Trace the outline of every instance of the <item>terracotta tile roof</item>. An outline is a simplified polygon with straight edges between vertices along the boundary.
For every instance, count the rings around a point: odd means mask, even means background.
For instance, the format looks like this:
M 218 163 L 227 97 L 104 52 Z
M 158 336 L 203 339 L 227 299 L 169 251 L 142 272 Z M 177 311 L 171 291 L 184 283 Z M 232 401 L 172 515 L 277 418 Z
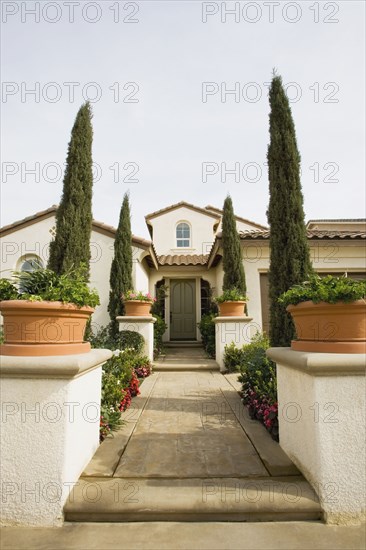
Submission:
M 184 265 L 189 266 L 202 265 L 206 265 L 208 260 L 209 255 L 186 255 L 183 254 L 179 255 L 162 255 L 158 257 L 158 261 L 159 265 L 164 266 L 180 266 Z
M 56 214 L 57 209 L 57 205 L 53 205 L 53 206 L 45 210 L 38 212 L 31 216 L 26 217 L 13 223 L 0 228 L 0 236 L 4 236 L 17 230 L 52 216 Z M 113 238 L 117 230 L 114 227 L 95 220 L 93 220 L 92 225 L 93 229 L 97 230 L 101 230 L 110 234 Z M 132 238 L 133 243 L 137 245 L 141 245 L 145 247 L 149 247 L 152 245 L 151 241 L 133 235 Z
M 320 230 L 306 230 L 307 238 L 316 240 L 317 239 L 366 239 L 366 232 L 360 231 L 354 231 Z M 269 239 L 270 235 L 270 231 L 268 230 L 266 231 L 248 231 L 240 232 L 240 238 L 245 240 L 248 239 Z
M 317 222 L 327 222 L 331 223 L 342 222 L 348 223 L 359 222 L 366 222 L 366 218 L 360 218 L 356 219 L 314 219 L 308 220 L 307 225 Z
M 161 215 L 167 212 L 181 207 L 185 207 L 194 210 L 203 214 L 207 216 L 210 216 L 218 220 L 220 216 L 212 212 L 211 212 L 204 208 L 199 207 L 181 200 L 180 202 L 166 207 L 146 215 L 145 218 L 147 222 L 150 219 Z
M 52 205 L 51 207 L 45 210 L 36 213 L 36 214 L 24 218 L 7 225 L 0 228 L 0 236 L 7 234 L 24 226 L 31 225 L 37 221 L 41 219 L 45 219 L 55 214 L 57 209 L 57 205 Z

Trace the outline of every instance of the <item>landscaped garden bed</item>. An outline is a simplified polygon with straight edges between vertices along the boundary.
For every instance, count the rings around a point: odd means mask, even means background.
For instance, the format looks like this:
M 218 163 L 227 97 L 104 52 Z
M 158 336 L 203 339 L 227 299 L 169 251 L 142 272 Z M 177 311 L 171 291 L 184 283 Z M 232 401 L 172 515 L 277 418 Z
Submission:
M 123 426 L 123 412 L 130 407 L 132 399 L 140 393 L 139 388 L 143 380 L 151 374 L 152 366 L 148 358 L 142 354 L 143 340 L 140 334 L 132 331 L 122 331 L 116 336 L 112 335 L 109 327 L 105 327 L 89 338 L 93 348 L 107 348 L 114 351 L 114 355 L 103 365 L 102 378 L 100 431 L 100 443 L 112 432 Z
M 257 333 L 252 339 L 251 343 L 245 345 L 238 349 L 233 343 L 225 347 L 224 363 L 227 370 L 231 372 L 236 371 L 239 373 L 239 380 L 242 384 L 241 398 L 243 403 L 247 408 L 251 418 L 258 420 L 264 425 L 271 435 L 274 440 L 278 441 L 278 411 L 277 392 L 276 371 L 275 364 L 266 355 L 266 351 L 269 347 L 269 341 L 267 337 L 261 333 Z

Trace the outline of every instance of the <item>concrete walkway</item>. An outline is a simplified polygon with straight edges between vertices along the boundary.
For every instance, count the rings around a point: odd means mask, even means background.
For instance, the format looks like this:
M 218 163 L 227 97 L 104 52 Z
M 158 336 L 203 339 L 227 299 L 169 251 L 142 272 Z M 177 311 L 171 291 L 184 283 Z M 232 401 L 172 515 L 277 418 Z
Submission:
M 156 365 L 158 371 L 143 382 L 141 395 L 133 401 L 133 407 L 124 415 L 127 423 L 121 430 L 102 444 L 83 473 L 65 508 L 66 519 L 70 521 L 133 521 L 150 520 L 191 521 L 316 520 L 322 517 L 317 497 L 309 485 L 278 445 L 258 422 L 250 420 L 237 392 L 236 381 L 219 373 L 215 361 L 211 365 L 216 370 L 207 370 L 207 360 L 201 349 L 188 350 L 179 348 L 169 350 L 164 360 Z M 84 497 L 92 482 L 99 499 L 88 502 Z M 190 370 L 181 372 L 175 366 L 192 362 Z M 112 498 L 115 490 L 119 498 Z

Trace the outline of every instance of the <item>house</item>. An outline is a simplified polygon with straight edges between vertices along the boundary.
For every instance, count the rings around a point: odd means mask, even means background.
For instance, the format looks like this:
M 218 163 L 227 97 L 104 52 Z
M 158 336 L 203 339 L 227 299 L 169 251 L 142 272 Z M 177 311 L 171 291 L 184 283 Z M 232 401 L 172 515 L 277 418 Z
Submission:
M 164 337 L 166 341 L 175 340 L 200 341 L 200 334 L 197 324 L 208 309 L 210 296 L 221 294 L 223 278 L 221 224 L 223 211 L 212 206 L 200 207 L 183 201 L 144 216 L 152 240 L 148 240 L 133 236 L 133 278 L 135 289 L 155 294 L 158 287 L 164 284 L 169 288 L 165 303 L 165 320 L 168 327 Z M 356 278 L 366 278 L 366 219 L 341 219 L 337 220 L 310 220 L 307 225 L 307 232 L 313 265 L 319 273 L 347 274 Z M 34 259 L 43 265 L 47 264 L 49 245 L 55 230 L 56 205 L 0 229 L 1 253 L 1 276 L 8 277 L 12 270 L 31 270 Z M 252 329 L 268 330 L 268 280 L 269 258 L 269 231 L 267 227 L 237 215 L 236 222 L 241 241 L 249 301 L 248 313 L 252 319 Z M 97 288 L 101 301 L 93 316 L 93 326 L 94 330 L 108 323 L 109 274 L 113 255 L 115 228 L 97 221 L 93 221 L 91 239 L 91 284 Z

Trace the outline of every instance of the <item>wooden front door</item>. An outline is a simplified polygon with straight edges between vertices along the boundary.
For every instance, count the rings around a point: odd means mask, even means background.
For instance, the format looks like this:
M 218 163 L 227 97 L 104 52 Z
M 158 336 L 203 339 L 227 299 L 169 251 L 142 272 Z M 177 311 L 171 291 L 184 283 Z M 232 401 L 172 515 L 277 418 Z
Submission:
M 196 285 L 194 280 L 172 280 L 170 286 L 170 340 L 196 340 Z

